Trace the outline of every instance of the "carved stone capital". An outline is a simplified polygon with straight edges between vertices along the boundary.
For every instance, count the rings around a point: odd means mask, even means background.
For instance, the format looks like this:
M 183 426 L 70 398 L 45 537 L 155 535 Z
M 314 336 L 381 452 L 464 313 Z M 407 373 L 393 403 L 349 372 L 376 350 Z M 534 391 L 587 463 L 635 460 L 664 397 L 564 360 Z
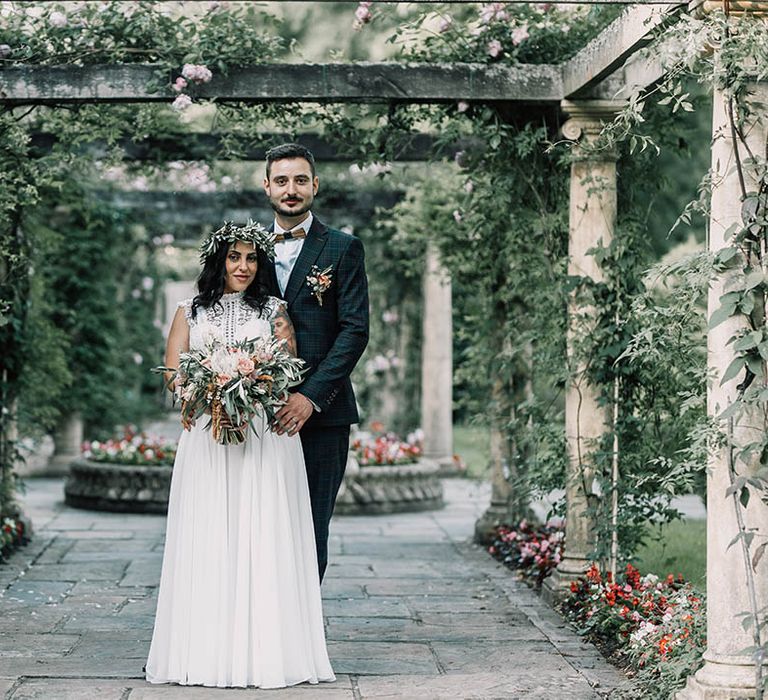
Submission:
M 562 132 L 565 137 L 572 140 L 577 140 L 583 137 L 587 138 L 597 136 L 605 124 L 609 122 L 626 106 L 626 102 L 617 100 L 594 100 L 561 100 L 561 109 L 570 117 L 562 127 Z

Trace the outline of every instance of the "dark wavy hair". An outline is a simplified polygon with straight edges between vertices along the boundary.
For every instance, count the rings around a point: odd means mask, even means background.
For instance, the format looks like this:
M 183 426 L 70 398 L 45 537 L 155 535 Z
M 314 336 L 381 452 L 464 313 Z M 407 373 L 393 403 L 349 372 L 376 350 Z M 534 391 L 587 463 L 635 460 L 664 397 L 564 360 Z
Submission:
M 226 268 L 226 258 L 231 246 L 221 245 L 217 251 L 206 259 L 197 281 L 198 294 L 193 299 L 191 310 L 191 316 L 195 318 L 199 307 L 210 308 L 219 303 L 224 293 Z M 258 268 L 254 280 L 244 292 L 243 299 L 249 306 L 262 313 L 269 296 L 265 275 L 270 262 L 265 252 L 257 247 L 257 260 Z
M 284 159 L 301 158 L 305 159 L 309 163 L 313 179 L 316 175 L 315 160 L 311 151 L 303 145 L 296 143 L 286 143 L 270 148 L 266 153 L 266 174 L 268 179 L 270 176 L 272 164 L 276 161 Z

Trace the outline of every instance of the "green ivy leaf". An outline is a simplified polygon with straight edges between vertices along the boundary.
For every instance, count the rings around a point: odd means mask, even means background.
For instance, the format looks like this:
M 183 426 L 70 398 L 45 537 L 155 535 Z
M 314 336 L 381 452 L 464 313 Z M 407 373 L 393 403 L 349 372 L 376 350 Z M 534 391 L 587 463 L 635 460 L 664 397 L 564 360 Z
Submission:
M 738 253 L 738 248 L 731 246 L 719 250 L 715 258 L 715 263 L 723 264 L 728 262 L 734 258 Z
M 717 416 L 719 420 L 726 420 L 733 417 L 735 418 L 738 414 L 740 414 L 743 408 L 743 403 L 739 401 L 736 401 L 729 406 Z
M 754 309 L 755 305 L 755 300 L 753 294 L 746 294 L 741 300 L 738 305 L 739 311 L 745 315 L 751 314 Z
M 721 386 L 737 376 L 743 369 L 746 363 L 744 357 L 736 357 L 731 363 L 726 370 L 721 380 L 720 385 Z
M 763 338 L 761 331 L 753 331 L 748 333 L 737 340 L 734 344 L 734 350 L 738 352 L 749 350 L 758 347 Z
M 729 302 L 724 303 L 716 310 L 712 314 L 709 321 L 709 328 L 712 329 L 716 327 L 733 315 L 737 306 L 737 302 Z
M 766 282 L 766 275 L 760 270 L 756 270 L 751 272 L 746 276 L 745 281 L 745 289 L 749 290 L 754 288 Z

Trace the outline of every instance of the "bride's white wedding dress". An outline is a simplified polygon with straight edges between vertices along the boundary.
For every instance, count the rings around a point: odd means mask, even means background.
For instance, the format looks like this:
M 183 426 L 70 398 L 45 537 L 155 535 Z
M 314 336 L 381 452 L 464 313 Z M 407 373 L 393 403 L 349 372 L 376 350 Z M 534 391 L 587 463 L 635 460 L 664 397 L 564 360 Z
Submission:
M 300 437 L 274 434 L 265 424 L 257 425 L 259 437 L 250 432 L 242 446 L 216 445 L 201 419 L 190 431 L 182 431 L 172 475 L 164 556 L 153 638 L 146 667 L 148 682 L 190 685 L 275 688 L 301 683 L 335 680 L 326 649 L 311 508 Z M 219 306 L 198 310 L 195 320 L 190 315 L 190 301 L 182 302 L 190 328 L 190 348 L 201 348 L 210 332 L 228 342 L 267 335 L 271 332 L 269 318 L 276 312 L 279 300 L 271 298 L 263 314 L 251 309 L 238 293 L 224 295 Z

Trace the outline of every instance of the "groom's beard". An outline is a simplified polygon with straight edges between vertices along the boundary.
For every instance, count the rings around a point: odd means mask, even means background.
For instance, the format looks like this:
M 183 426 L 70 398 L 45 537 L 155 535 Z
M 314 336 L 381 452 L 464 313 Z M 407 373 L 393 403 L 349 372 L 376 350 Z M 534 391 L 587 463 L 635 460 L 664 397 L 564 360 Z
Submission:
M 276 203 L 270 200 L 271 206 L 276 213 L 287 218 L 291 218 L 299 216 L 309 211 L 310 211 L 313 201 L 311 198 L 309 201 L 305 201 L 301 207 L 297 209 L 288 209 L 281 207 L 281 203 Z

